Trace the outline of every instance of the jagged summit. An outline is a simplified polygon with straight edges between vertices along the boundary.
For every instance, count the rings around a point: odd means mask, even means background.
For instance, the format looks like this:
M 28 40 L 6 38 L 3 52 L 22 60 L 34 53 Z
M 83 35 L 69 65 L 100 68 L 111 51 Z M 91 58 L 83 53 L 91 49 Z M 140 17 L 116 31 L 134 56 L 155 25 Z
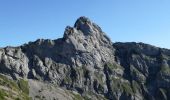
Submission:
M 69 34 L 74 33 L 76 31 L 81 31 L 85 36 L 92 35 L 104 35 L 103 31 L 101 29 L 98 25 L 94 23 L 88 18 L 84 16 L 83 16 L 79 18 L 78 18 L 74 25 L 74 27 L 67 26 L 64 33 Z
M 98 32 L 102 33 L 102 31 L 100 27 L 96 24 L 94 23 L 88 18 L 84 16 L 83 16 L 79 18 L 78 18 L 74 25 L 74 29 L 75 28 L 78 30 L 80 30 L 86 35 L 96 32 Z
M 105 34 L 98 25 L 97 25 L 91 21 L 90 20 L 89 18 L 85 17 L 79 17 L 75 23 L 74 27 L 67 26 L 64 33 L 64 37 L 63 38 L 65 42 L 64 43 L 65 47 L 64 45 L 63 48 L 66 48 L 74 52 L 69 52 L 69 54 L 75 53 L 78 52 L 83 54 L 83 58 L 82 60 L 88 64 L 93 63 L 93 64 L 91 65 L 100 67 L 102 66 L 102 62 L 109 62 L 113 63 L 113 61 L 110 61 L 110 58 L 114 59 L 113 53 L 114 49 L 112 46 L 112 42 L 111 41 Z M 88 57 L 89 53 L 91 55 L 90 60 L 88 59 L 83 59 L 87 57 Z M 78 65 L 82 65 L 81 63 L 77 63 Z M 102 49 L 103 51 L 100 50 Z
M 74 37 L 75 39 L 79 41 L 80 40 L 86 40 L 90 39 L 91 43 L 95 44 L 93 43 L 96 43 L 93 41 L 96 41 L 102 45 L 103 45 L 103 41 L 106 45 L 107 44 L 111 45 L 112 44 L 111 41 L 107 35 L 106 37 L 106 35 L 99 26 L 91 21 L 90 20 L 89 18 L 83 16 L 79 18 L 78 18 L 74 25 L 74 27 L 67 26 L 65 29 L 64 35 L 63 38 L 66 39 L 70 37 Z
M 85 35 L 87 35 L 91 33 L 93 33 L 93 24 L 90 20 L 89 18 L 83 16 L 83 17 L 78 18 L 74 26 L 77 30 L 81 30 Z
M 76 20 L 76 21 L 74 25 L 75 28 L 78 28 L 80 24 L 86 24 L 84 23 L 88 24 L 86 23 L 91 24 L 93 23 L 91 21 L 88 17 L 82 16 L 80 17 Z

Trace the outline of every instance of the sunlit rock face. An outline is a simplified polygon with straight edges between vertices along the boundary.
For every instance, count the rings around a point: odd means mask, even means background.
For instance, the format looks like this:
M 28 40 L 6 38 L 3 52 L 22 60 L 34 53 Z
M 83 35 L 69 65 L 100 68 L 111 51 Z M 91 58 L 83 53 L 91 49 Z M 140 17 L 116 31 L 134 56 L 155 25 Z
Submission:
M 67 100 L 75 100 L 75 98 L 83 99 L 104 100 L 102 99 L 117 100 L 170 100 L 170 50 L 164 49 L 149 45 L 148 44 L 131 42 L 127 43 L 112 43 L 111 41 L 97 24 L 93 23 L 89 18 L 83 16 L 78 18 L 73 27 L 69 26 L 66 27 L 64 33 L 63 38 L 58 39 L 54 40 L 47 39 L 47 40 L 42 39 L 17 47 L 8 47 L 0 49 L 0 73 L 4 75 L 12 77 L 13 80 L 17 80 L 24 79 L 28 80 L 30 92 L 30 96 L 34 99 L 38 97 L 48 100 L 52 99 Z M 66 96 L 62 96 L 62 94 L 69 94 Z

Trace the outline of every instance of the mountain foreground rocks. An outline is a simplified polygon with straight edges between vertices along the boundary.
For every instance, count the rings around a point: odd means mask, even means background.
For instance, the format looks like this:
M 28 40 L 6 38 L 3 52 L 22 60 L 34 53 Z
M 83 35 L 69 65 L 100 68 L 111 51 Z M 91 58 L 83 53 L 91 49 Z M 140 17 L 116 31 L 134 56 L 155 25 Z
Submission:
M 60 38 L 55 40 L 43 39 L 39 39 L 34 42 L 30 42 L 21 46 L 15 47 L 6 47 L 0 49 L 0 100 L 108 100 L 170 100 L 170 50 L 156 47 L 148 44 L 131 42 L 125 43 L 112 43 L 111 41 L 102 30 L 100 27 L 91 21 L 86 17 L 81 17 L 77 19 L 74 27 L 67 26 L 65 30 L 63 38 Z

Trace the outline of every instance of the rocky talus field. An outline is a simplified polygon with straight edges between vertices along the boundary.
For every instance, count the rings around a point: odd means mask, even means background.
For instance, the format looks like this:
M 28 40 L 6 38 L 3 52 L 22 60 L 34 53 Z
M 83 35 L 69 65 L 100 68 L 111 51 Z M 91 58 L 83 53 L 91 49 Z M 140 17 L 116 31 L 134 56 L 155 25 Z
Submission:
M 55 40 L 45 39 L 39 39 L 34 42 L 30 42 L 26 44 L 16 47 L 12 47 L 8 46 L 0 49 L 0 100 L 170 100 L 170 50 L 153 46 L 148 44 L 131 42 L 123 43 L 120 42 L 112 43 L 108 36 L 105 34 L 99 26 L 91 21 L 86 17 L 79 17 L 73 27 L 67 26 L 65 29 L 63 37 Z

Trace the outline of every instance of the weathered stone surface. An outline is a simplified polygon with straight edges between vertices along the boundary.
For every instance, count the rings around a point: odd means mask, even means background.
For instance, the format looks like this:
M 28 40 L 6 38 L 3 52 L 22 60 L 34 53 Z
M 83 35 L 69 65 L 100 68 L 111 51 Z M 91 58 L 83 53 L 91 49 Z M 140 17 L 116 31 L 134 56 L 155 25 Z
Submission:
M 80 17 L 75 23 L 74 27 L 67 26 L 65 30 L 63 38 L 55 40 L 50 40 L 38 39 L 37 41 L 26 44 L 19 47 L 8 47 L 0 49 L 0 73 L 8 75 L 13 77 L 13 79 L 25 78 L 29 79 L 30 91 L 30 96 L 36 99 L 36 95 L 40 96 L 43 99 L 50 99 L 71 100 L 76 98 L 83 99 L 104 100 L 102 99 L 119 100 L 144 100 L 142 99 L 151 100 L 166 100 L 170 99 L 170 50 L 164 49 L 149 45 L 148 44 L 131 42 L 127 43 L 112 43 L 110 40 L 101 29 L 100 27 L 91 21 L 86 17 Z M 45 86 L 44 90 L 40 89 Z M 68 94 L 66 97 L 66 92 L 66 90 Z
M 1 66 L 0 69 L 1 73 L 8 74 L 12 76 L 14 78 L 18 78 L 17 76 L 27 77 L 29 71 L 28 64 L 29 59 L 26 56 L 22 51 L 21 48 L 17 47 L 15 48 L 11 47 L 7 47 L 3 49 L 1 49 L 0 58 L 1 56 L 0 61 L 1 62 L 0 65 Z

